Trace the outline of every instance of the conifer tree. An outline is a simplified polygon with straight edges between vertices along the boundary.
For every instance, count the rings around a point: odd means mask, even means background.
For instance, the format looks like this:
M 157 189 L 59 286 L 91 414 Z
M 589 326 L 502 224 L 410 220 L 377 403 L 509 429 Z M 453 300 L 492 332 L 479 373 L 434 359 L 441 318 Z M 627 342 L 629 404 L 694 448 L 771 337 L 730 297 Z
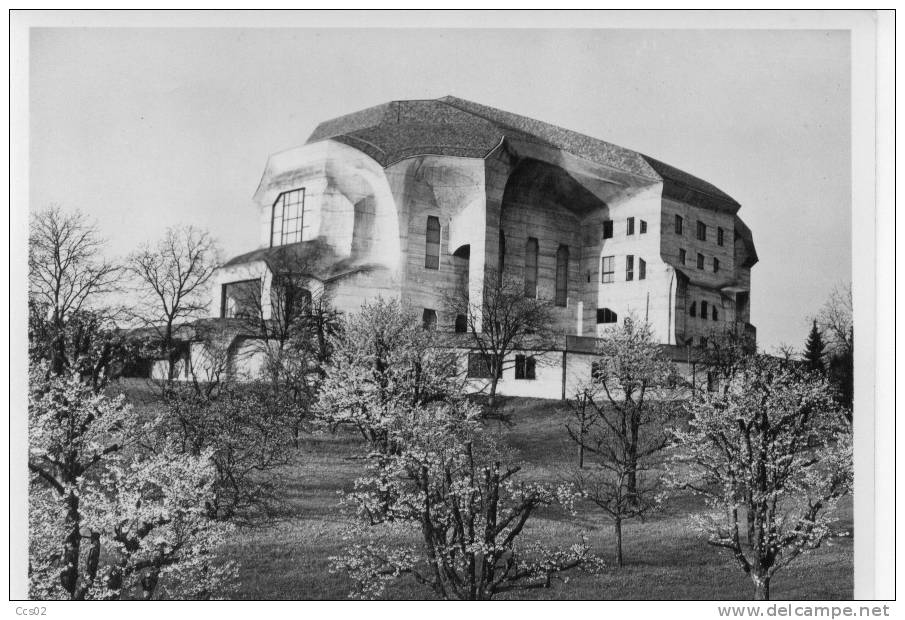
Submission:
M 823 360 L 825 347 L 826 346 L 818 329 L 816 320 L 814 320 L 805 347 L 804 357 L 810 369 L 814 370 L 825 371 Z

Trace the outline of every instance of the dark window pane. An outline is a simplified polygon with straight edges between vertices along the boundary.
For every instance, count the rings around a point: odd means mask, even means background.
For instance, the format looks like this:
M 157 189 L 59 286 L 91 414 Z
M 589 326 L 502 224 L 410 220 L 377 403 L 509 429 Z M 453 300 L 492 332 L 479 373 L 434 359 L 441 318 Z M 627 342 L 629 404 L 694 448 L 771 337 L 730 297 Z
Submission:
M 467 316 L 464 314 L 457 314 L 455 321 L 455 333 L 465 333 L 468 331 L 468 327 Z
M 423 327 L 426 329 L 432 329 L 436 326 L 437 320 L 437 314 L 435 310 L 431 309 L 424 309 L 422 318 L 423 322 Z
M 627 255 L 626 260 L 626 281 L 632 281 L 634 277 L 634 255 Z
M 598 308 L 597 311 L 597 324 L 605 324 L 616 323 L 618 320 L 617 314 L 608 308 Z
M 613 224 L 612 220 L 605 220 L 603 223 L 603 239 L 608 239 L 613 237 Z
M 675 215 L 675 233 L 680 235 L 683 234 L 683 218 L 679 215 Z
M 627 218 L 627 235 L 633 235 L 634 233 L 634 227 L 635 219 L 634 217 L 631 217 Z
M 556 271 L 555 294 L 555 305 L 564 307 L 567 305 L 568 289 L 569 250 L 567 246 L 561 245 L 558 250 L 556 256 Z
M 697 254 L 697 268 L 703 270 L 704 268 L 704 257 L 701 253 Z
M 491 369 L 495 369 L 498 373 L 500 370 L 500 364 L 496 363 L 496 355 L 486 355 L 476 352 L 468 353 L 468 367 L 467 376 L 470 378 L 491 378 Z
M 643 259 L 639 259 L 639 280 L 643 280 L 646 279 L 646 261 Z
M 538 260 L 538 255 L 539 247 L 537 238 L 528 238 L 526 245 L 525 264 L 525 281 L 524 292 L 526 297 L 532 298 L 536 298 L 537 294 Z
M 515 355 L 515 379 L 525 379 L 526 369 L 526 359 L 524 355 Z
M 690 305 L 689 313 L 691 317 L 696 317 L 696 302 L 692 302 L 691 307 Z
M 645 234 L 647 231 L 647 222 L 644 220 L 640 220 L 640 233 L 638 234 Z
M 439 219 L 434 216 L 428 216 L 426 227 L 426 240 L 425 263 L 425 268 L 432 269 L 439 269 L 440 240 L 440 226 Z

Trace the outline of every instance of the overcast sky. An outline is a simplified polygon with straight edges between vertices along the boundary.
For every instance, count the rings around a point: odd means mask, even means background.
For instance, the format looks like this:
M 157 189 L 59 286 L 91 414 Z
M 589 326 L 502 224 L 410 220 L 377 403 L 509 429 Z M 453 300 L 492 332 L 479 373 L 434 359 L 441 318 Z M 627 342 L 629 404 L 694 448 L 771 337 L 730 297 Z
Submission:
M 40 209 L 52 203 L 84 211 L 98 221 L 113 255 L 125 255 L 141 241 L 157 239 L 170 224 L 191 223 L 211 230 L 228 257 L 256 248 L 258 241 L 257 213 L 251 200 L 269 154 L 302 144 L 319 121 L 394 99 L 432 98 L 450 94 L 549 122 L 649 154 L 713 183 L 742 204 L 740 214 L 752 230 L 761 261 L 752 269 L 752 322 L 757 326 L 760 345 L 768 350 L 784 342 L 802 348 L 808 330 L 807 317 L 817 311 L 835 284 L 851 279 L 850 51 L 848 31 L 583 30 L 89 29 L 33 29 L 30 52 L 30 209 Z

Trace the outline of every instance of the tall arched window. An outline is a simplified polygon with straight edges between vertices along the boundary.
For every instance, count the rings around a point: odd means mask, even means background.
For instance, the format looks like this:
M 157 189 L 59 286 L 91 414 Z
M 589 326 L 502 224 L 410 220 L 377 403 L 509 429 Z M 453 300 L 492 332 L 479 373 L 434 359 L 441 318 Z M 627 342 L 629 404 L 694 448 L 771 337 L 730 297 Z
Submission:
M 525 259 L 525 286 L 524 288 L 525 296 L 529 298 L 536 298 L 537 294 L 538 262 L 538 239 L 529 237 L 526 244 Z
M 564 307 L 567 305 L 568 289 L 568 279 L 569 251 L 568 247 L 564 245 L 560 245 L 556 255 L 555 301 L 555 305 Z
M 425 268 L 435 270 L 439 269 L 440 240 L 440 226 L 439 219 L 434 216 L 428 216 L 426 227 L 426 240 L 425 263 Z
M 498 277 L 502 283 L 502 275 L 504 271 L 505 265 L 506 240 L 504 231 L 501 229 L 499 230 L 498 267 Z

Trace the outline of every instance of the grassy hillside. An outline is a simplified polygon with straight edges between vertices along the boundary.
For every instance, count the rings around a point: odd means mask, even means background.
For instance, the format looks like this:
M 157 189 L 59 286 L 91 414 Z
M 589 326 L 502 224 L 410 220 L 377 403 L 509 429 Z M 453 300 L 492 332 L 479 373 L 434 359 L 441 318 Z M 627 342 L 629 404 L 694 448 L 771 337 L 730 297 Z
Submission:
M 343 521 L 337 506 L 339 490 L 349 489 L 364 467 L 355 435 L 347 434 L 306 437 L 293 464 L 282 473 L 287 510 L 286 517 L 271 525 L 241 530 L 226 551 L 241 564 L 241 584 L 234 597 L 244 599 L 345 599 L 350 588 L 346 575 L 329 573 L 329 556 L 341 553 Z M 643 522 L 628 523 L 624 529 L 626 566 L 618 570 L 612 565 L 601 575 L 591 576 L 575 571 L 567 584 L 558 584 L 550 589 L 520 593 L 519 597 L 551 599 L 749 599 L 753 593 L 751 583 L 723 550 L 712 548 L 690 528 L 689 514 L 702 508 L 695 497 L 682 496 L 671 499 L 665 512 Z M 561 478 L 562 468 L 576 462 L 575 449 L 563 430 L 565 420 L 561 402 L 511 398 L 504 406 L 511 423 L 490 422 L 491 430 L 501 433 L 524 463 L 526 475 L 553 481 Z M 773 599 L 851 599 L 853 586 L 852 538 L 842 538 L 800 559 L 774 577 L 771 594 Z M 536 515 L 527 535 L 567 545 L 579 538 L 581 528 L 587 528 L 596 551 L 605 558 L 612 557 L 612 527 L 591 505 L 582 505 L 577 520 L 552 510 Z M 393 598 L 430 598 L 431 593 L 412 581 L 403 581 L 386 593 Z M 851 499 L 840 508 L 840 526 L 851 530 Z

